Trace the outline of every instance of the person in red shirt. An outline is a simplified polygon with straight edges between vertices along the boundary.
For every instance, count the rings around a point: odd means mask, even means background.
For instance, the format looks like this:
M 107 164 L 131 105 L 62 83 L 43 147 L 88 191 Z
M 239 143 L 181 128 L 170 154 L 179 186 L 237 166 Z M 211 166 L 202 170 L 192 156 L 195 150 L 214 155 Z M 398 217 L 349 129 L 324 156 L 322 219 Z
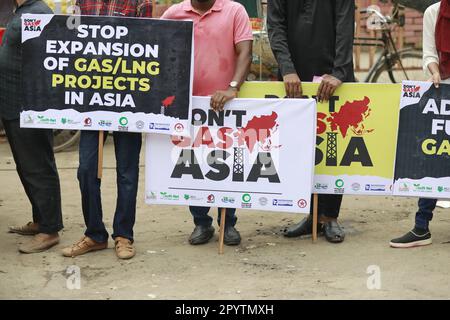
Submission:
M 112 237 L 115 242 L 115 250 L 118 258 L 125 259 L 132 258 L 135 254 L 135 249 L 133 245 L 133 228 L 135 221 L 139 168 L 139 157 L 142 141 L 141 134 L 126 132 L 113 132 L 117 167 L 117 188 L 118 195 L 113 225 L 114 230 Z M 80 140 L 78 178 L 80 186 L 84 219 L 87 228 L 83 237 L 70 247 L 64 248 L 62 252 L 64 256 L 73 257 L 92 251 L 106 249 L 108 241 L 108 234 L 102 220 L 102 210 L 100 186 L 101 182 L 97 177 L 98 151 L 98 131 L 82 131 Z M 76 4 L 80 9 L 81 15 L 93 15 L 131 17 L 152 17 L 152 2 L 148 0 L 77 0 Z
M 193 94 L 197 96 L 211 96 L 211 108 L 217 111 L 223 110 L 226 103 L 237 96 L 240 87 L 247 77 L 250 68 L 252 56 L 252 43 L 253 37 L 249 17 L 243 6 L 236 2 L 228 0 L 186 0 L 169 8 L 161 18 L 166 19 L 184 20 L 188 19 L 194 21 L 194 71 Z M 213 220 L 208 214 L 210 207 L 203 207 L 191 206 L 190 210 L 196 226 L 189 239 L 190 244 L 194 245 L 206 243 L 211 239 L 215 231 L 211 224 Z M 228 245 L 238 245 L 241 240 L 240 234 L 235 228 L 236 220 L 235 209 L 227 208 L 226 213 L 226 219 L 224 243 Z M 218 221 L 220 222 L 220 208 Z

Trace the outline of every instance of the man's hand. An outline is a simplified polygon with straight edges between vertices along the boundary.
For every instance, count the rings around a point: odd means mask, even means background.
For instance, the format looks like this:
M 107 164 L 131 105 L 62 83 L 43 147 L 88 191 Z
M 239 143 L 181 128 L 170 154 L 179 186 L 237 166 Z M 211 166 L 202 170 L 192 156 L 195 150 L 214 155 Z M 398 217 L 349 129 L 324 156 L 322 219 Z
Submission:
M 211 100 L 210 105 L 213 110 L 217 112 L 221 111 L 224 109 L 225 103 L 237 97 L 238 90 L 230 88 L 226 90 L 224 90 L 216 91 L 214 95 L 212 96 Z
M 441 81 L 441 77 L 439 72 L 435 72 L 431 75 L 433 76 L 427 81 L 432 82 L 433 82 L 434 86 L 437 88 L 439 88 L 439 85 Z
M 283 79 L 285 86 L 286 93 L 289 98 L 300 98 L 302 97 L 302 93 L 301 82 L 299 77 L 296 73 L 292 73 L 290 74 L 286 74 L 283 78 Z
M 323 101 L 327 102 L 332 95 L 333 95 L 335 91 L 342 83 L 342 81 L 330 75 L 326 74 L 322 76 L 322 82 L 321 82 L 317 92 L 317 98 L 319 102 L 323 102 Z

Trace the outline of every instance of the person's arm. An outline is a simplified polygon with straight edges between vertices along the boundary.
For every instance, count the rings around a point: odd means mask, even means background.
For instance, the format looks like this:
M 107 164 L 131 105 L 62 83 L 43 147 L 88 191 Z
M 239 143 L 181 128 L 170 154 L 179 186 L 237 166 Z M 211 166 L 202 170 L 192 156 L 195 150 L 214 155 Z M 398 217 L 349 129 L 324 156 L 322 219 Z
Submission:
M 441 80 L 439 69 L 439 60 L 437 51 L 436 47 L 435 36 L 435 28 L 437 17 L 437 12 L 434 12 L 433 7 L 429 7 L 424 13 L 423 24 L 423 65 L 425 73 L 431 75 L 430 81 L 434 83 L 435 87 L 439 87 Z
M 245 80 L 249 72 L 251 64 L 252 58 L 252 40 L 246 40 L 240 42 L 235 45 L 237 57 L 236 66 L 233 78 L 232 77 L 233 81 L 238 81 L 238 87 L 237 89 L 229 87 L 227 90 L 222 90 L 216 91 L 211 100 L 211 108 L 217 111 L 223 110 L 225 103 L 237 97 L 238 91 L 241 86 Z
M 152 1 L 150 0 L 142 0 L 138 2 L 138 4 L 136 12 L 136 16 L 139 17 L 144 17 L 151 18 L 152 16 L 152 8 L 153 10 Z
M 233 77 L 230 81 L 235 81 L 238 83 L 237 88 L 233 88 L 229 87 L 224 90 L 218 90 L 212 96 L 210 105 L 215 111 L 219 111 L 223 110 L 225 103 L 237 97 L 238 92 L 241 85 L 245 81 L 250 69 L 252 58 L 252 48 L 253 36 L 249 17 L 244 7 L 241 4 L 237 5 L 235 14 L 232 23 L 234 38 L 233 40 L 236 54 L 236 65 Z
M 287 96 L 291 98 L 296 97 L 301 97 L 302 93 L 301 82 L 299 76 L 296 71 L 294 64 L 292 60 L 288 44 L 286 9 L 286 0 L 268 0 L 267 13 L 267 23 L 269 39 L 271 48 L 278 63 L 281 75 L 282 75 Z
M 335 91 L 342 83 L 346 79 L 350 76 L 349 74 L 353 69 L 353 50 L 355 14 L 355 5 L 354 1 L 342 0 L 335 0 L 336 39 L 335 46 L 335 57 L 333 69 L 331 75 L 325 74 L 317 92 L 318 101 L 328 101 Z

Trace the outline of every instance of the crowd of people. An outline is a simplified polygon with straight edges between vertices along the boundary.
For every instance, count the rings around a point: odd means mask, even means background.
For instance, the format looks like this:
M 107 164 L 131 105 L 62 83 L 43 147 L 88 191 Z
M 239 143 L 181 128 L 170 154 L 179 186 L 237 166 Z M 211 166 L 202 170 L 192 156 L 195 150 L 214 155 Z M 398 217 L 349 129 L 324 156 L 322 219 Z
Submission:
M 18 247 L 21 253 L 32 253 L 45 251 L 60 242 L 59 232 L 63 229 L 60 182 L 52 147 L 52 130 L 36 129 L 21 129 L 19 118 L 22 86 L 21 15 L 25 13 L 53 13 L 43 0 L 10 0 L 15 9 L 6 31 L 0 51 L 0 119 L 4 124 L 18 174 L 32 207 L 32 222 L 8 229 L 13 233 L 34 236 Z M 270 44 L 279 66 L 279 80 L 284 82 L 287 96 L 291 98 L 302 98 L 302 81 L 310 82 L 315 78 L 321 79 L 316 98 L 320 101 L 327 101 L 342 83 L 355 81 L 353 66 L 353 43 L 355 19 L 355 1 L 339 0 L 307 1 L 268 0 L 267 23 Z M 229 0 L 186 0 L 167 9 L 161 19 L 193 20 L 195 42 L 193 96 L 211 96 L 211 108 L 217 111 L 224 110 L 227 102 L 238 97 L 239 91 L 248 74 L 252 59 L 252 32 L 249 17 L 242 4 Z M 133 228 L 135 223 L 139 168 L 139 157 L 142 141 L 141 133 L 113 132 L 117 178 L 117 197 L 112 236 L 118 259 L 131 259 L 135 254 Z M 86 228 L 80 240 L 62 250 L 63 256 L 72 257 L 107 248 L 109 235 L 104 223 L 101 196 L 101 182 L 97 173 L 99 133 L 95 131 L 82 131 L 80 140 L 78 177 L 81 194 L 81 205 Z M 450 82 L 450 0 L 444 0 L 428 7 L 424 17 L 424 68 L 435 85 Z M 82 15 L 122 16 L 148 18 L 152 17 L 152 4 L 150 0 L 75 0 Z M 339 243 L 345 240 L 345 232 L 338 220 L 343 195 L 320 195 L 318 199 L 318 227 L 329 242 Z M 420 198 L 415 227 L 405 235 L 390 242 L 391 247 L 407 247 L 431 244 L 429 225 L 437 200 Z M 192 246 L 206 243 L 214 236 L 213 218 L 208 215 L 210 207 L 189 207 L 195 226 L 188 240 Z M 236 209 L 226 209 L 225 245 L 238 245 L 242 240 L 236 227 Z M 312 233 L 313 227 L 312 214 L 285 230 L 285 237 L 296 237 Z M 228 68 L 220 67 L 225 59 Z

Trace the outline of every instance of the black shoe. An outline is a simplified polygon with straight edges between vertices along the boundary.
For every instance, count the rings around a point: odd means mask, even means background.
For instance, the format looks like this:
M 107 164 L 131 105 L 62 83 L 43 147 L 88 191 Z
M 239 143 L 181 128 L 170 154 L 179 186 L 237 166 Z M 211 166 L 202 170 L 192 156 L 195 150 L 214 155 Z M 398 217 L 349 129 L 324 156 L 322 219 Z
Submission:
M 414 228 L 414 229 L 410 231 L 401 237 L 394 239 L 390 241 L 390 246 L 394 248 L 408 248 L 412 247 L 423 246 L 432 244 L 432 240 L 430 231 L 421 229 Z
M 285 229 L 284 232 L 284 236 L 287 237 L 298 237 L 304 235 L 312 234 L 312 230 L 313 222 L 311 214 L 310 216 L 306 217 L 298 223 Z M 322 226 L 319 222 L 317 226 L 318 233 L 321 230 Z
M 198 225 L 200 226 L 196 226 L 189 238 L 189 243 L 192 245 L 197 245 L 206 243 L 213 237 L 215 229 L 211 226 L 204 226 Z
M 230 226 L 225 228 L 224 239 L 224 244 L 227 245 L 231 246 L 234 245 L 239 245 L 241 241 L 241 237 L 240 234 L 234 227 Z
M 327 240 L 328 241 L 334 243 L 339 243 L 344 241 L 345 237 L 345 232 L 337 221 L 338 220 L 332 220 L 325 223 L 324 222 L 323 228 L 325 236 Z

